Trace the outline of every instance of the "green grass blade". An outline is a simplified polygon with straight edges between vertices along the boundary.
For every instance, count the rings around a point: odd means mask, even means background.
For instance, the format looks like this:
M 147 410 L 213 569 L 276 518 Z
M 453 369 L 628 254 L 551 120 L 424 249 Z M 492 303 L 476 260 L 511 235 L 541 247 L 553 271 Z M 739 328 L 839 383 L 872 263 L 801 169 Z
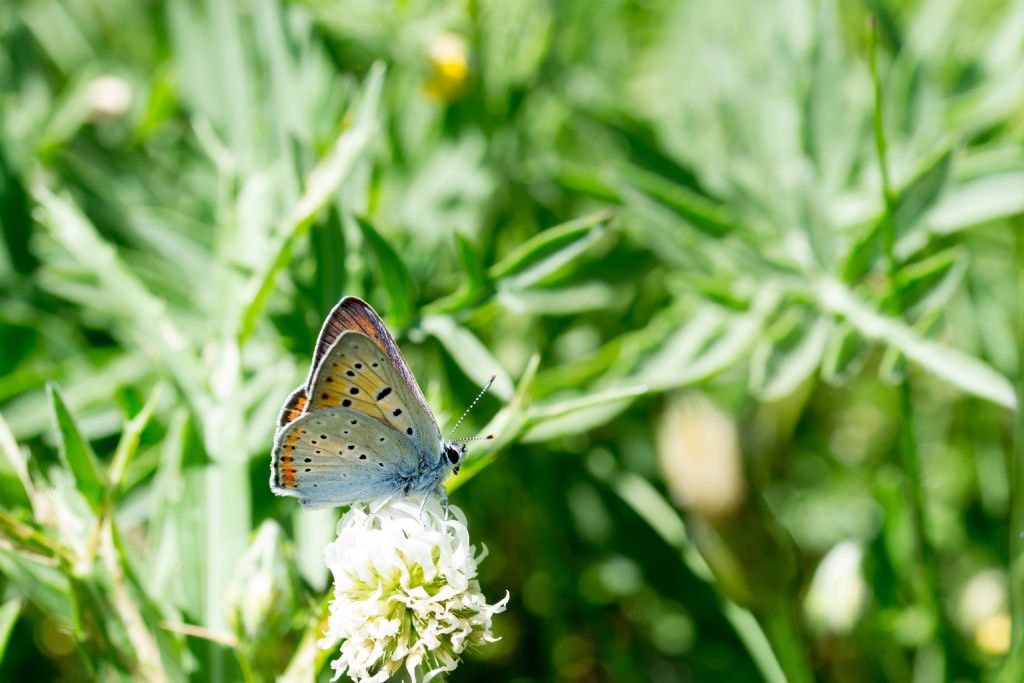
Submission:
M 59 454 L 65 466 L 72 472 L 78 489 L 94 511 L 98 511 L 103 502 L 104 488 L 95 456 L 89 443 L 83 438 L 74 418 L 68 410 L 57 387 L 51 383 L 48 387 L 48 391 L 54 424 L 58 434 Z
M 407 267 L 398 253 L 391 245 L 374 227 L 367 218 L 356 216 L 352 217 L 374 254 L 378 264 L 380 278 L 388 294 L 390 306 L 389 313 L 396 327 L 403 328 L 411 321 L 414 307 L 413 283 Z
M 7 504 L 12 506 L 31 506 L 34 488 L 28 473 L 27 462 L 10 429 L 5 419 L 0 414 L 0 454 L 3 458 L 0 462 L 0 477 L 6 482 L 2 488 L 5 494 L 4 499 Z
M 0 664 L 2 664 L 9 638 L 21 610 L 21 601 L 18 599 L 12 599 L 3 604 L 0 608 Z
M 125 425 L 110 468 L 107 485 L 110 499 L 114 500 L 124 482 L 125 475 L 137 451 L 142 434 L 148 425 L 161 395 L 161 389 L 158 385 L 153 391 L 143 408 Z

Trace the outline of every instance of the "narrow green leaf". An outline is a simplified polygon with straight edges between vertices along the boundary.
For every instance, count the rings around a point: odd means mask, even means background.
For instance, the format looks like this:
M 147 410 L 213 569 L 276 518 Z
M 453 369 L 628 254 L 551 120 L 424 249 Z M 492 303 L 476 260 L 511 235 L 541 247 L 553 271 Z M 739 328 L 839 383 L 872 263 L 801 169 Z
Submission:
M 73 558 L 66 547 L 43 531 L 11 514 L 5 510 L 0 509 L 0 536 L 6 543 L 8 547 L 16 549 L 28 558 L 34 555 L 41 557 L 48 561 L 57 558 L 70 562 Z
M 27 462 L 12 433 L 5 419 L 0 414 L 0 453 L 3 457 L 0 461 L 0 476 L 4 481 L 0 488 L 4 493 L 4 504 L 10 506 L 26 506 L 32 503 L 34 489 L 28 473 Z
M 966 250 L 961 247 L 954 247 L 937 253 L 903 267 L 897 275 L 897 286 L 908 318 L 913 320 L 943 308 L 957 290 L 967 272 L 968 258 Z
M 706 235 L 717 238 L 734 232 L 741 228 L 738 218 L 723 206 L 684 187 L 652 173 L 630 165 L 624 165 L 619 171 L 621 180 L 654 199 Z
M 1008 380 L 985 363 L 962 352 L 922 337 L 900 320 L 882 315 L 857 299 L 847 287 L 836 280 L 825 280 L 814 291 L 822 308 L 844 318 L 867 338 L 891 344 L 901 351 L 911 360 L 938 377 L 969 393 L 1012 409 L 1017 408 L 1014 389 Z
M 355 221 L 374 254 L 378 264 L 381 279 L 388 294 L 390 305 L 390 314 L 394 325 L 399 328 L 405 327 L 411 320 L 414 310 L 413 284 L 407 268 L 396 250 L 380 234 L 366 218 L 357 216 L 348 219 Z
M 605 227 L 613 215 L 612 211 L 606 209 L 553 227 L 526 241 L 511 253 L 490 268 L 488 274 L 493 279 L 501 279 L 524 274 L 554 259 L 558 259 L 560 252 L 570 249 L 573 245 Z M 529 283 L 536 281 L 540 277 L 531 277 Z M 517 285 L 522 286 L 526 284 L 517 280 Z M 550 268 L 544 268 L 544 273 L 549 272 Z
M 315 278 L 311 284 L 311 291 L 306 295 L 311 302 L 316 302 L 315 310 L 328 311 L 337 303 L 340 292 L 344 292 L 348 282 L 348 275 L 346 261 L 348 247 L 341 212 L 333 204 L 328 209 L 324 220 L 316 222 L 311 231 L 311 247 L 316 267 Z
M 553 178 L 558 185 L 572 192 L 589 196 L 607 203 L 622 204 L 622 199 L 620 195 L 610 182 L 601 174 L 590 169 L 566 163 Z
M 591 311 L 606 311 L 632 299 L 632 287 L 617 287 L 601 282 L 586 282 L 559 288 L 533 288 L 525 290 L 505 289 L 499 292 L 498 299 L 507 310 L 521 314 L 561 316 Z
M 451 313 L 470 305 L 482 299 L 490 290 L 490 285 L 487 279 L 487 273 L 476 247 L 462 232 L 456 232 L 455 238 L 464 277 L 458 291 L 451 296 L 443 299 L 432 306 L 439 313 Z
M 845 321 L 840 321 L 832 330 L 827 341 L 822 361 L 821 372 L 822 379 L 829 384 L 835 386 L 843 385 L 862 370 L 867 362 L 869 347 L 863 336 Z
M 450 316 L 428 316 L 421 321 L 421 328 L 439 340 L 456 363 L 470 379 L 482 386 L 489 380 L 492 374 L 496 375 L 492 390 L 496 396 L 507 402 L 513 395 L 513 384 L 508 374 L 497 360 L 472 332 L 457 324 Z
M 190 544 L 195 543 L 194 534 L 183 534 L 181 538 L 181 521 L 185 514 L 186 503 L 185 498 L 186 480 L 183 472 L 190 439 L 190 420 L 188 411 L 179 408 L 174 414 L 168 426 L 167 435 L 161 446 L 161 455 L 159 468 L 153 479 L 152 512 L 148 526 L 150 531 L 147 541 L 149 549 L 144 559 L 143 573 L 147 578 L 147 588 L 152 595 L 175 595 L 177 603 L 192 611 L 199 611 L 199 602 L 189 603 L 182 599 L 179 590 L 183 581 L 182 575 L 173 559 L 183 553 L 190 557 L 194 549 Z
M 536 443 L 571 434 L 579 434 L 605 424 L 629 407 L 634 399 L 649 393 L 650 389 L 647 384 L 626 384 L 574 398 L 547 404 L 536 405 L 527 411 L 527 429 L 521 440 L 525 443 Z
M 447 314 L 456 312 L 481 300 L 488 292 L 490 288 L 487 278 L 486 271 L 476 247 L 467 237 L 460 233 L 456 233 L 455 237 L 458 256 L 464 275 L 458 291 L 431 304 L 425 309 L 431 313 Z
M 817 167 L 823 188 L 828 192 L 841 187 L 850 175 L 859 147 L 857 137 L 847 134 L 852 126 L 859 125 L 861 110 L 851 104 L 847 74 L 849 67 L 843 45 L 840 16 L 834 0 L 818 3 L 811 66 L 804 105 L 805 125 L 803 129 L 807 148 Z
M 580 410 L 605 404 L 611 401 L 622 400 L 630 400 L 650 393 L 651 389 L 646 383 L 632 383 L 609 388 L 578 397 L 546 404 L 536 405 L 526 413 L 531 422 L 551 419 L 570 415 Z
M 141 435 L 149 423 L 161 394 L 161 387 L 157 386 L 152 393 L 140 412 L 125 425 L 111 465 L 107 484 L 111 499 L 116 499 L 117 494 L 124 481 L 125 474 L 137 451 Z
M 903 261 L 925 246 L 929 238 L 925 227 L 919 227 L 923 216 L 929 216 L 924 225 L 930 226 L 932 222 L 929 211 L 933 209 L 942 195 L 951 172 L 952 150 L 948 148 L 921 165 L 914 177 L 894 195 L 891 209 L 896 243 L 894 247 L 897 261 Z M 877 238 L 889 217 L 884 214 L 859 233 L 844 260 L 841 272 L 843 281 L 852 282 L 858 280 L 874 267 L 883 268 L 876 263 L 884 251 Z
M 4 603 L 0 610 L 0 663 L 2 663 L 8 642 L 10 634 L 16 622 L 21 610 L 21 601 L 16 598 Z
M 833 322 L 819 316 L 817 319 L 804 320 L 784 339 L 766 340 L 755 350 L 751 363 L 750 383 L 752 391 L 764 401 L 780 400 L 788 396 L 820 366 Z
M 534 416 L 528 421 L 526 429 L 520 440 L 523 443 L 540 443 L 565 436 L 583 434 L 608 423 L 627 409 L 633 403 L 629 398 L 609 397 L 596 404 L 587 402 L 563 414 L 549 416 Z
M 1024 171 L 1012 171 L 979 177 L 949 189 L 938 204 L 929 214 L 927 218 L 928 227 L 933 231 L 940 234 L 947 234 L 992 221 L 1010 217 L 1024 213 Z
M 686 322 L 665 335 L 654 355 L 644 363 L 638 375 L 650 382 L 656 384 L 658 379 L 677 375 L 692 363 L 694 358 L 709 346 L 711 342 L 726 326 L 729 317 L 715 305 L 703 305 L 688 316 Z
M 76 629 L 76 615 L 73 603 L 69 598 L 70 588 L 67 576 L 57 567 L 32 561 L 20 553 L 9 549 L 4 545 L 0 545 L 0 572 L 5 580 L 48 617 L 58 622 L 64 627 Z
M 947 148 L 921 165 L 917 172 L 896 195 L 892 218 L 894 222 L 897 239 L 912 229 L 921 217 L 935 204 L 942 192 L 949 176 L 952 164 L 952 150 Z
M 468 298 L 472 300 L 480 296 L 486 289 L 486 271 L 476 247 L 466 236 L 457 232 L 455 236 L 459 259 L 465 275 L 465 286 Z
M 709 321 L 706 329 L 694 327 L 690 337 L 679 342 L 687 353 L 693 352 L 692 344 L 704 343 L 710 338 L 714 339 L 685 364 L 656 375 L 646 375 L 652 390 L 659 391 L 704 381 L 731 367 L 745 357 L 755 346 L 768 317 L 782 301 L 781 292 L 772 287 L 764 287 L 758 294 L 748 311 L 738 315 L 731 316 L 721 328 L 717 321 Z
M 60 458 L 73 475 L 78 489 L 94 511 L 98 511 L 103 501 L 104 489 L 95 456 L 89 444 L 82 436 L 74 418 L 68 410 L 56 386 L 52 383 L 47 386 L 55 426 L 58 433 Z

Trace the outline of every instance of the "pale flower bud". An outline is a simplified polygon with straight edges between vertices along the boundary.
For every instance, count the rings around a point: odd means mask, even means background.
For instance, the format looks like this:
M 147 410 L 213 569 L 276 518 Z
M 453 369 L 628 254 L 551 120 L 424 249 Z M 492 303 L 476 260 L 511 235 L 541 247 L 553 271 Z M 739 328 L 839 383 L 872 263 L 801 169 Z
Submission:
M 92 80 L 87 87 L 86 96 L 88 106 L 93 118 L 99 119 L 120 117 L 127 111 L 131 104 L 133 95 L 131 87 L 126 80 L 118 76 L 110 75 L 103 75 Z
M 738 438 L 732 418 L 702 396 L 693 395 L 671 400 L 661 419 L 658 434 L 658 459 L 674 503 L 701 516 L 714 519 L 729 515 L 740 507 L 746 497 L 746 487 Z
M 861 568 L 863 549 L 857 541 L 845 540 L 833 547 L 820 562 L 812 579 L 805 602 L 805 609 L 810 622 L 822 630 L 841 635 L 847 634 L 852 630 L 863 610 L 867 589 Z
M 1006 574 L 998 569 L 986 569 L 975 574 L 966 584 L 960 596 L 958 607 L 958 616 L 961 627 L 972 636 L 979 649 L 987 654 L 994 655 L 1003 655 L 1009 650 L 1011 631 L 1011 621 L 1008 611 L 1008 594 Z

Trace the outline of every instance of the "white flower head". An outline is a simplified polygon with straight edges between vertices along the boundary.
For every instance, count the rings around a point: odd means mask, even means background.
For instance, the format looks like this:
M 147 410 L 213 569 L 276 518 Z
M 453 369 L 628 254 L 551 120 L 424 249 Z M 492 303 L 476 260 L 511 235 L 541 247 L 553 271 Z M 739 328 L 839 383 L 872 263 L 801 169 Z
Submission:
M 491 631 L 492 615 L 504 610 L 509 596 L 492 605 L 486 602 L 477 580 L 477 565 L 486 555 L 486 549 L 478 554 L 470 542 L 464 513 L 453 505 L 447 519 L 439 501 L 432 495 L 420 514 L 421 497 L 406 498 L 377 509 L 384 501 L 353 505 L 338 523 L 338 537 L 325 548 L 325 560 L 334 577 L 335 589 L 325 636 L 319 643 L 325 650 L 341 640 L 340 657 L 332 663 L 337 677 L 346 672 L 357 683 L 382 683 L 404 667 L 412 681 L 427 681 L 442 673 L 454 670 L 467 647 L 496 640 Z

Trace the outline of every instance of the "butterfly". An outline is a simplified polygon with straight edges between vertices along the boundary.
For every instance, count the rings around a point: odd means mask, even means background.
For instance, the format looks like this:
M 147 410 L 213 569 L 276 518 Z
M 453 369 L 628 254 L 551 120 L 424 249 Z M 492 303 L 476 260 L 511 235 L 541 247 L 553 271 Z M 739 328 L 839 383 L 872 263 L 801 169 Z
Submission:
M 277 495 L 297 497 L 304 508 L 338 506 L 383 496 L 399 496 L 436 493 L 448 504 L 443 482 L 451 471 L 457 474 L 466 451 L 464 444 L 443 439 L 435 419 L 415 379 L 389 331 L 375 311 L 361 299 L 351 296 L 343 298 L 330 313 L 320 330 L 308 379 L 289 396 L 282 410 L 272 452 L 270 488 Z

